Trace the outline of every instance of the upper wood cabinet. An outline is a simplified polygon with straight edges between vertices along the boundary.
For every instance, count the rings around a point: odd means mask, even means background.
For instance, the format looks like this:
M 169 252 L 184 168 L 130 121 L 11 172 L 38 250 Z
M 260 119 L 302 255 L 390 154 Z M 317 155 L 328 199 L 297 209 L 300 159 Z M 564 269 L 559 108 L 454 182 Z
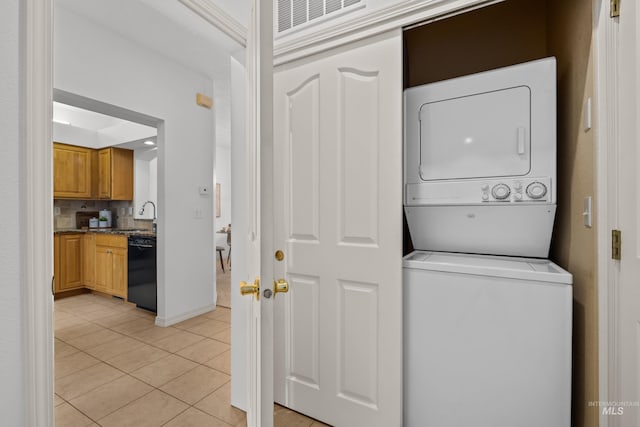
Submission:
M 133 150 L 111 147 L 99 150 L 54 142 L 54 198 L 61 199 L 98 199 L 121 200 L 133 200 L 133 193 L 134 161 Z
M 92 198 L 92 153 L 94 150 L 87 148 L 58 143 L 54 143 L 53 149 L 54 159 L 54 198 L 79 198 L 88 199 Z
M 98 174 L 99 178 L 98 193 L 98 198 L 102 199 L 119 200 L 133 200 L 133 172 L 134 162 L 132 150 L 109 147 L 98 151 Z

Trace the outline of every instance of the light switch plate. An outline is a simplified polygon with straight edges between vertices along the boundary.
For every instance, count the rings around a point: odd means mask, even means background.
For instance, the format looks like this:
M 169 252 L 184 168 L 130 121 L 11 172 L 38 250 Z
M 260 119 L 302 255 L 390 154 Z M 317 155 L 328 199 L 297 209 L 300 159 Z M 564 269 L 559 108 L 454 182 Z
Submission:
M 592 228 L 592 197 L 590 196 L 584 198 L 584 208 L 583 212 L 584 226 L 588 228 Z
M 584 132 L 589 131 L 592 127 L 592 102 L 590 96 L 586 101 L 584 107 Z

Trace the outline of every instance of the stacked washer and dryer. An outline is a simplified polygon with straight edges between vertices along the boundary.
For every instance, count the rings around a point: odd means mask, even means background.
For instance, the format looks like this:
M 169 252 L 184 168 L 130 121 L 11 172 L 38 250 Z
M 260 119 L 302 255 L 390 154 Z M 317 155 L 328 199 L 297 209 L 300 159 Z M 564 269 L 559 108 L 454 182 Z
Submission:
M 556 209 L 556 65 L 554 57 L 407 89 L 404 95 L 405 134 L 404 201 L 406 218 L 415 251 L 404 257 L 404 427 L 569 427 L 571 418 L 572 276 L 547 259 Z

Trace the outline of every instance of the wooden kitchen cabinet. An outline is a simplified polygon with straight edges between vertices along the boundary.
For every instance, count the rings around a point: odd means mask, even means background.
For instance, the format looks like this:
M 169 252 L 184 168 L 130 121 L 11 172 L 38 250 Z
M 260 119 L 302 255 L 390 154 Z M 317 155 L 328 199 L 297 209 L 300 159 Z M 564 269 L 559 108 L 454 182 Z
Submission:
M 128 278 L 127 236 L 121 235 L 86 233 L 54 234 L 54 274 L 55 278 L 54 291 L 56 293 L 83 288 L 87 288 L 126 299 Z
M 53 292 L 56 293 L 57 291 L 58 284 L 60 281 L 60 235 L 54 233 L 54 267 L 53 265 L 54 271 L 54 287 Z
M 55 142 L 53 146 L 54 158 L 54 199 L 88 199 L 133 200 L 133 193 L 134 161 L 133 150 L 111 147 L 98 150 Z
M 96 151 L 88 148 L 58 143 L 54 143 L 53 149 L 54 191 L 54 198 L 74 198 L 89 199 L 93 197 L 92 190 L 92 153 Z
M 96 237 L 94 233 L 85 233 L 82 238 L 83 248 L 82 275 L 82 279 L 84 286 L 90 289 L 94 289 L 96 282 Z
M 55 281 L 54 292 L 56 293 L 80 288 L 84 287 L 82 273 L 83 247 L 82 242 L 83 234 L 68 234 L 56 235 L 54 238 L 54 269 Z
M 111 147 L 98 150 L 98 174 L 99 178 L 98 193 L 98 198 L 102 199 L 119 200 L 133 200 L 133 174 L 134 167 L 133 150 Z
M 105 293 L 109 293 L 109 289 L 113 286 L 111 284 L 113 280 L 111 250 L 108 246 L 96 245 L 95 256 L 95 274 L 94 289 Z
M 119 235 L 105 235 L 97 234 L 95 238 L 95 290 L 109 294 L 121 297 L 126 299 L 127 295 L 127 237 Z
M 112 295 L 115 295 L 127 299 L 128 281 L 128 267 L 127 248 L 113 248 L 111 253 L 112 259 L 112 282 L 111 291 Z

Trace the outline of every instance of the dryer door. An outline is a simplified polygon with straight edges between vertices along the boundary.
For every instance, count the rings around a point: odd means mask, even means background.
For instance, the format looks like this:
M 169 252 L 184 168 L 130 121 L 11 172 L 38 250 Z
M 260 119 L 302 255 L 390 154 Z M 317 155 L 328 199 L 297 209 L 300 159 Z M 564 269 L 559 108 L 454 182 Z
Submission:
M 420 111 L 420 176 L 423 181 L 511 176 L 522 176 L 529 173 L 531 161 L 530 132 L 530 115 L 531 93 L 529 88 L 525 86 L 516 87 L 422 104 Z

